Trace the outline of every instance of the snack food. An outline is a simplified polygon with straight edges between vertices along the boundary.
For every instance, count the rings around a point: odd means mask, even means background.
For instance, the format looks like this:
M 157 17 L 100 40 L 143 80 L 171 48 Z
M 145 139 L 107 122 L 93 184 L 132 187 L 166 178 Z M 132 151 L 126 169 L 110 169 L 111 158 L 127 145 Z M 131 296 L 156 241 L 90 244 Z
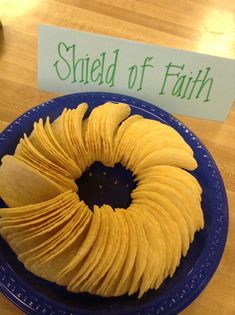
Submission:
M 0 195 L 10 208 L 0 209 L 0 232 L 18 256 L 28 270 L 43 278 L 65 286 L 72 292 L 87 292 L 104 296 L 118 296 L 126 293 L 133 294 L 139 290 L 139 298 L 150 288 L 157 289 L 167 276 L 172 276 L 180 262 L 181 254 L 186 255 L 190 244 L 193 240 L 195 232 L 203 227 L 204 222 L 201 206 L 201 188 L 195 178 L 182 168 L 193 171 L 197 166 L 192 150 L 178 133 L 171 127 L 136 115 L 126 118 L 130 113 L 130 106 L 122 103 L 107 103 L 94 109 L 87 120 L 82 120 L 88 106 L 83 103 L 73 110 L 66 110 L 51 124 L 48 117 L 44 125 L 42 119 L 35 123 L 33 132 L 20 141 L 13 156 L 4 156 L 0 171 Z M 90 209 L 79 198 L 79 189 L 74 180 L 96 160 L 111 167 L 120 162 L 136 176 L 137 186 L 131 194 L 132 204 L 126 209 L 113 209 L 107 205 Z M 28 180 L 20 185 L 20 179 L 29 171 Z M 41 183 L 38 190 L 36 182 Z M 23 194 L 27 188 L 27 197 Z

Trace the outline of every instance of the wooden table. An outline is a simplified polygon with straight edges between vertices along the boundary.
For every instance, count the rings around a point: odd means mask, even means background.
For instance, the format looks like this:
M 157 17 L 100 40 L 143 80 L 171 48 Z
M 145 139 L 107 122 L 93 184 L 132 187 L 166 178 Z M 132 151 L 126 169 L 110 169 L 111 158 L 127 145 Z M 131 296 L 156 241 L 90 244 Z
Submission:
M 37 87 L 37 28 L 40 23 L 50 24 L 108 35 L 150 43 L 156 43 L 162 45 L 225 57 L 235 58 L 235 4 L 233 0 L 216 0 L 204 1 L 180 0 L 176 1 L 166 0 L 144 0 L 140 1 L 124 0 L 102 0 L 98 1 L 86 0 L 82 1 L 74 0 L 20 0 L 1 0 L 0 5 L 0 17 L 3 27 L 0 31 L 0 130 L 26 110 L 55 96 L 55 94 L 39 91 Z M 223 258 L 216 273 L 202 294 L 186 309 L 181 314 L 186 315 L 230 315 L 235 314 L 235 103 L 224 123 L 186 117 L 178 116 L 205 144 L 213 156 L 222 174 L 225 184 L 229 201 L 230 215 L 229 235 Z M 0 314 L 5 315 L 24 314 L 8 301 L 4 296 L 0 295 Z

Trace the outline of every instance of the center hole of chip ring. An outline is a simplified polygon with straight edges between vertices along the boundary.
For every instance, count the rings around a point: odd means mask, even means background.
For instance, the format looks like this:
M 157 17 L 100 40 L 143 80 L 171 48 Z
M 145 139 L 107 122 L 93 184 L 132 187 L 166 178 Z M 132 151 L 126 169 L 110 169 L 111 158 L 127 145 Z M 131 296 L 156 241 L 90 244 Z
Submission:
M 105 167 L 101 162 L 96 162 L 91 165 L 89 169 L 84 172 L 80 178 L 76 180 L 78 187 L 78 193 L 81 201 L 82 200 L 92 209 L 94 205 L 102 206 L 103 204 L 107 204 L 114 208 L 126 208 L 132 203 L 131 194 L 132 190 L 136 187 L 136 183 L 134 182 L 134 178 L 131 171 L 128 170 L 119 163 L 112 167 Z

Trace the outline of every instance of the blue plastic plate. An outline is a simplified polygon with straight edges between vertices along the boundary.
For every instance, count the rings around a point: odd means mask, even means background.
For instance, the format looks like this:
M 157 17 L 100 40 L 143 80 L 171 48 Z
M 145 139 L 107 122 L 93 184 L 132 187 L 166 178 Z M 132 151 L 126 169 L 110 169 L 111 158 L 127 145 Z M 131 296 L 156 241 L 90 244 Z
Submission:
M 132 107 L 132 114 L 139 114 L 145 117 L 163 122 L 175 128 L 184 138 L 194 151 L 199 167 L 193 173 L 203 188 L 202 205 L 204 211 L 205 229 L 195 234 L 195 238 L 186 257 L 182 259 L 180 266 L 172 278 L 165 281 L 158 291 L 150 290 L 139 301 L 135 295 L 130 297 L 124 296 L 117 298 L 103 298 L 85 294 L 74 294 L 67 292 L 64 288 L 43 280 L 35 276 L 27 271 L 4 241 L 0 237 L 0 286 L 2 293 L 16 305 L 28 314 L 69 315 L 133 314 L 137 315 L 170 314 L 177 314 L 193 301 L 205 287 L 214 273 L 221 259 L 226 241 L 228 226 L 228 210 L 226 194 L 221 176 L 210 154 L 197 137 L 186 127 L 171 115 L 155 106 L 138 99 L 126 96 L 108 93 L 80 93 L 57 98 L 31 109 L 16 120 L 0 134 L 0 159 L 6 154 L 13 154 L 16 146 L 25 131 L 28 135 L 33 127 L 33 122 L 37 121 L 40 117 L 44 118 L 48 115 L 53 119 L 60 115 L 64 107 L 75 108 L 80 102 L 88 102 L 90 111 L 95 107 L 107 101 L 126 102 Z M 130 179 L 130 174 L 117 170 L 109 171 L 106 184 L 112 187 L 112 182 L 118 175 L 120 183 L 116 186 L 123 190 L 119 198 L 127 198 L 129 192 L 123 194 L 127 183 Z M 94 176 L 98 177 L 102 170 L 102 166 L 98 164 L 94 168 Z M 0 199 L 0 207 L 4 207 L 4 203 Z M 86 195 L 86 184 L 83 188 Z M 83 180 L 86 182 L 86 175 Z M 110 199 L 114 198 L 110 194 Z M 93 197 L 99 198 L 99 195 Z

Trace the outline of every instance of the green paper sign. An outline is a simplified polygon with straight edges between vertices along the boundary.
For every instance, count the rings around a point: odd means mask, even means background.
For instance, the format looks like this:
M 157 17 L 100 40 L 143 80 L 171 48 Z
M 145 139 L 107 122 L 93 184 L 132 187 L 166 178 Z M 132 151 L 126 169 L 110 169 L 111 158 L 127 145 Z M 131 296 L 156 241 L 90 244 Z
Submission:
M 174 114 L 179 114 L 221 121 L 225 119 L 232 104 L 235 92 L 235 60 L 217 57 L 180 50 L 130 41 L 111 37 L 51 26 L 41 25 L 39 29 L 38 62 L 38 84 L 40 89 L 64 94 L 88 91 L 114 92 L 133 96 L 145 100 Z

